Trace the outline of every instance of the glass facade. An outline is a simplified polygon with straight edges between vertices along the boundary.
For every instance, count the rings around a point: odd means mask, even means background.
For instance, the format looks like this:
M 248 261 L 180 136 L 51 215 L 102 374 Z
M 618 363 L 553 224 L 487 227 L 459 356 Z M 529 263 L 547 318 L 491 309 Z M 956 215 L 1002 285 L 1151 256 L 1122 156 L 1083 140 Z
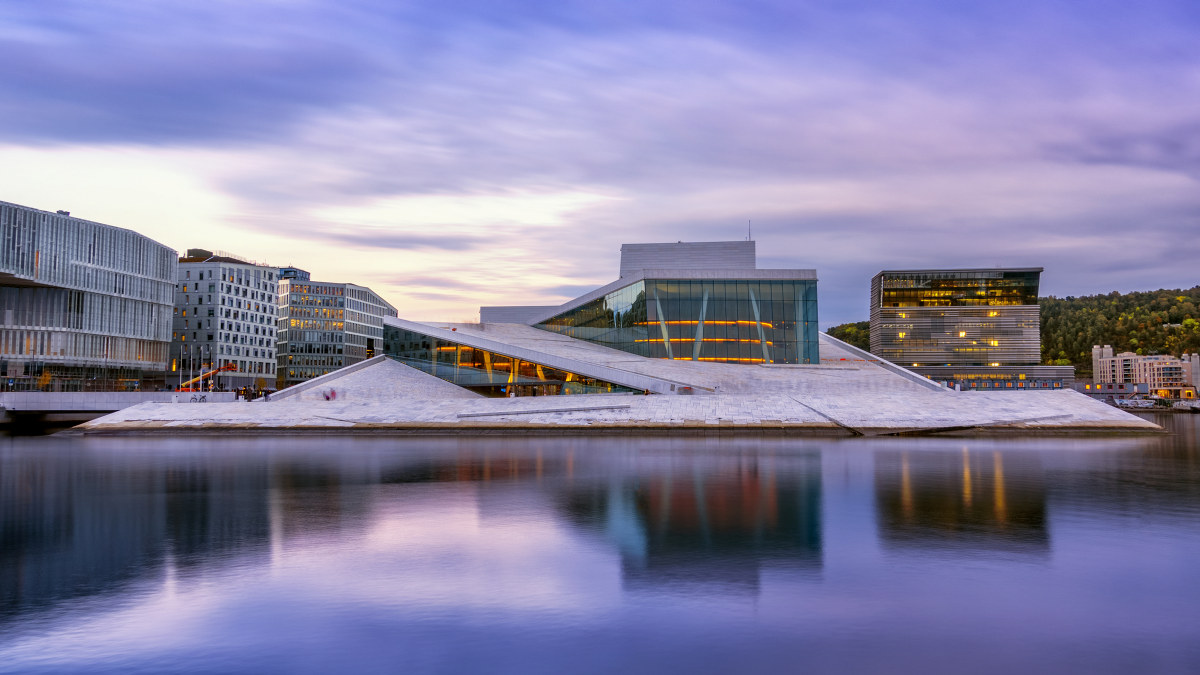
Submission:
M 540 328 L 650 358 L 742 363 L 789 364 L 819 363 L 816 280 L 726 280 L 646 279 L 622 288 L 538 324 Z
M 1010 270 L 949 270 L 885 271 L 873 277 L 871 290 L 870 342 L 872 354 L 910 368 L 962 366 L 991 367 L 1037 365 L 1040 361 L 1040 312 L 1037 299 L 1041 268 Z
M 383 316 L 398 316 L 395 308 L 367 288 L 352 284 L 316 282 L 298 279 L 281 279 L 279 284 L 278 359 L 278 384 L 280 388 L 305 381 L 375 356 L 383 344 Z
M 175 251 L 135 232 L 72 217 L 64 212 L 52 213 L 0 201 L 0 390 L 92 391 L 133 390 L 162 385 L 168 359 L 176 257 Z
M 949 271 L 922 271 L 902 273 L 887 273 L 881 280 L 880 301 L 881 307 L 951 307 L 1037 305 L 1040 270 L 973 270 Z
M 393 359 L 434 376 L 483 395 L 492 397 L 610 393 L 641 393 L 630 388 L 547 366 L 538 363 L 437 338 L 421 333 L 384 325 L 384 352 Z

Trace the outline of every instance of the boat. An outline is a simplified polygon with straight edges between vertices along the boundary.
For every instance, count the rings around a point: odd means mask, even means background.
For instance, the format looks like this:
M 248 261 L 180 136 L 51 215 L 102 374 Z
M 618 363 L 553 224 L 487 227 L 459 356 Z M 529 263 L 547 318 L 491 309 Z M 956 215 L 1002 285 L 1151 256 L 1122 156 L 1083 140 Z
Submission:
M 1118 398 L 1113 402 L 1115 406 L 1124 409 L 1147 409 L 1156 407 L 1156 401 L 1150 399 L 1134 398 Z

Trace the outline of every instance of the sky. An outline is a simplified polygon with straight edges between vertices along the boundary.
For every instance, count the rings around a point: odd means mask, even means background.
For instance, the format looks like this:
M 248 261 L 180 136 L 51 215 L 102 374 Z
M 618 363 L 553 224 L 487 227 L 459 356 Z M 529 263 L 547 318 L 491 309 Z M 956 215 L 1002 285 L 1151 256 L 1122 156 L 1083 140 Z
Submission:
M 405 0 L 4 0 L 0 13 L 0 199 L 130 228 L 182 251 L 193 246 L 309 270 L 315 279 L 369 285 L 409 319 L 472 322 L 480 305 L 560 303 L 617 278 L 621 243 L 755 239 L 761 267 L 817 269 L 821 326 L 867 319 L 869 278 L 882 269 L 1042 265 L 1042 295 L 1067 296 L 1200 285 L 1200 3 L 1190 0 L 823 1 Z

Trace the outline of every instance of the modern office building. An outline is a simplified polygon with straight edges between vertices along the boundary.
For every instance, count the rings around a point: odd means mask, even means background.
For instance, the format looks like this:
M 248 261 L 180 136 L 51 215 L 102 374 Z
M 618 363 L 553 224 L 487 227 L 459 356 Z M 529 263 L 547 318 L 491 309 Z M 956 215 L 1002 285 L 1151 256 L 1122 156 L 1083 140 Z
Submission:
M 277 385 L 281 388 L 299 383 L 375 356 L 383 347 L 383 318 L 397 316 L 396 309 L 368 288 L 353 284 L 312 281 L 306 271 L 285 267 L 288 277 L 279 281 L 279 299 L 277 369 Z
M 0 389 L 11 391 L 39 390 L 62 391 L 134 390 L 162 386 L 168 362 L 176 255 L 172 249 L 132 231 L 74 217 L 65 211 L 50 212 L 0 201 L 0 377 Z
M 1200 354 L 1183 354 L 1182 358 L 1166 355 L 1140 355 L 1130 352 L 1114 354 L 1111 345 L 1096 346 L 1092 349 L 1093 377 L 1095 384 L 1146 384 L 1150 393 L 1165 398 L 1192 399 L 1196 397 L 1196 388 L 1200 383 Z
M 1074 379 L 1073 367 L 1041 366 L 1040 309 L 1037 302 L 1041 268 L 1012 269 L 961 269 L 881 271 L 871 281 L 870 342 L 872 354 L 952 387 L 967 389 L 1028 389 L 1069 387 Z
M 481 322 L 517 322 L 650 358 L 754 364 L 802 364 L 819 362 L 817 335 L 817 281 L 814 269 L 757 269 L 755 241 L 691 242 L 622 245 L 620 279 L 558 307 L 481 307 Z
M 247 387 L 258 389 L 275 383 L 279 268 L 254 263 L 234 255 L 201 249 L 190 249 L 179 259 L 171 347 L 171 383 L 177 385 L 219 368 L 228 368 L 214 376 L 189 386 L 193 388 L 229 390 Z

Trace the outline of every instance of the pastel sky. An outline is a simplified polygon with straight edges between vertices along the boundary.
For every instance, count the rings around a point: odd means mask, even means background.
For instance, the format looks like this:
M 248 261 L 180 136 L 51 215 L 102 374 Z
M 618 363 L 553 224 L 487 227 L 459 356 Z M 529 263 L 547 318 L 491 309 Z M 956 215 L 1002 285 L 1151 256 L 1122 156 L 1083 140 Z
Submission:
M 404 0 L 4 0 L 0 16 L 0 199 L 134 229 L 175 248 L 204 247 L 310 270 L 317 279 L 366 284 L 395 304 L 402 317 L 473 321 L 481 304 L 555 304 L 616 278 L 621 242 L 740 240 L 751 221 L 761 266 L 818 269 L 821 325 L 866 319 L 869 278 L 882 268 L 1044 266 L 1042 293 L 1062 296 L 1200 285 L 1200 4 L 1193 0 L 809 1 Z

